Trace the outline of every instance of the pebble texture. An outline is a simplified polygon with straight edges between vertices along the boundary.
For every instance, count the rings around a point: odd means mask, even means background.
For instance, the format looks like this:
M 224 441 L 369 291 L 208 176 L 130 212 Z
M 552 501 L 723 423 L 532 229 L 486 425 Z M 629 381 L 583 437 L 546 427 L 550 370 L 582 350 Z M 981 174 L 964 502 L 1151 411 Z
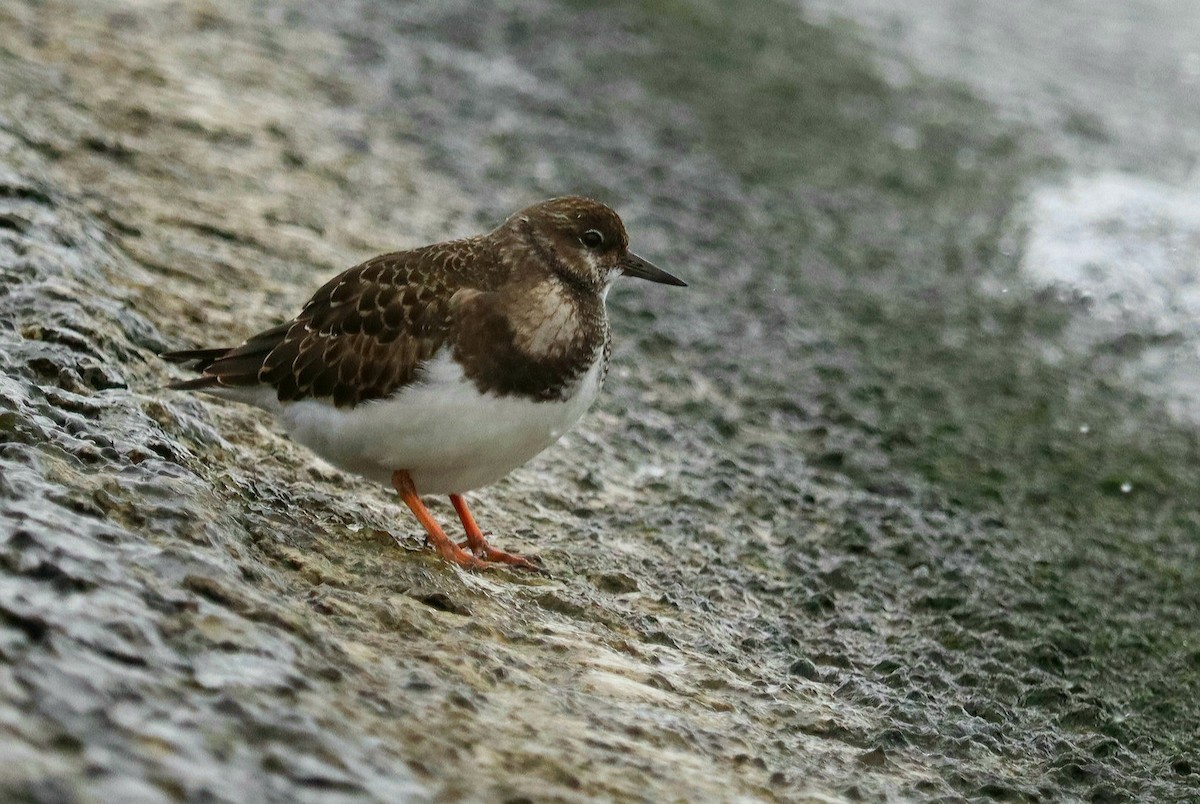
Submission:
M 169 4 L 14 0 L 0 8 L 0 799 L 44 801 L 801 800 L 1188 800 L 1200 797 L 1200 681 L 1197 438 L 1112 377 L 1124 356 L 1117 348 L 1066 356 L 1054 344 L 1081 306 L 1049 293 L 990 291 L 1014 274 L 1021 233 L 1012 216 L 1026 178 L 1055 171 L 1058 133 L 1004 126 L 964 90 L 918 76 L 886 81 L 871 52 L 843 27 L 813 27 L 792 7 L 767 3 L 748 15 L 703 2 L 479 4 L 188 0 Z M 554 450 L 477 497 L 476 513 L 501 547 L 540 555 L 554 577 L 456 573 L 421 548 L 419 529 L 386 492 L 320 465 L 253 410 L 160 388 L 172 376 L 157 352 L 241 337 L 291 315 L 325 278 L 371 254 L 482 230 L 531 200 L 569 192 L 594 193 L 623 212 L 636 250 L 689 281 L 686 291 L 629 284 L 613 292 L 614 365 L 601 405 Z

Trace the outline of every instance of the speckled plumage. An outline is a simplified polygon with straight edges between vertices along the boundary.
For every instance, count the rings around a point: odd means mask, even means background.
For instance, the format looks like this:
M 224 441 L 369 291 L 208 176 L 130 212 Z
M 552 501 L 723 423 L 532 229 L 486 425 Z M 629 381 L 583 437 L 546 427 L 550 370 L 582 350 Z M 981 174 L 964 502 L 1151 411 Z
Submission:
M 597 394 L 606 373 L 610 349 L 610 330 L 604 304 L 608 288 L 622 273 L 676 286 L 684 283 L 629 252 L 626 231 L 615 211 L 590 199 L 567 197 L 546 201 L 516 213 L 489 234 L 377 256 L 333 278 L 317 291 L 294 320 L 254 335 L 237 347 L 190 350 L 164 355 L 174 362 L 192 362 L 199 376 L 169 386 L 181 390 L 197 389 L 254 404 L 273 412 L 296 439 L 343 469 L 386 482 L 404 474 L 404 493 L 461 493 L 494 481 L 537 454 L 575 423 Z M 446 558 L 469 565 L 438 542 Z
M 294 320 L 255 335 L 236 348 L 176 352 L 166 356 L 177 361 L 194 360 L 201 377 L 173 384 L 174 389 L 209 389 L 266 385 L 275 389 L 279 400 L 326 399 L 340 407 L 388 397 L 415 380 L 423 363 L 448 346 L 481 393 L 516 394 L 539 400 L 558 400 L 587 369 L 593 354 L 610 336 L 601 290 L 578 278 L 562 265 L 553 238 L 539 237 L 523 210 L 490 234 L 377 256 L 336 276 L 318 290 Z M 558 199 L 566 215 L 578 215 L 577 224 L 585 230 L 613 231 L 613 248 L 628 248 L 623 226 L 611 209 L 580 199 Z M 554 334 L 543 333 L 548 324 L 557 325 Z M 557 296 L 554 310 L 545 300 Z

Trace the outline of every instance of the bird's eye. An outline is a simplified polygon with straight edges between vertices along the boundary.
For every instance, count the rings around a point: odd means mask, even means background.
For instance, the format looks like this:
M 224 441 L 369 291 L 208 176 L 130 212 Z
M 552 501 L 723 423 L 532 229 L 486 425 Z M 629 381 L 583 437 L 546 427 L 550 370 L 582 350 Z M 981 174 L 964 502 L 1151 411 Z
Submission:
M 581 243 L 586 247 L 592 249 L 597 248 L 603 244 L 604 240 L 603 234 L 596 230 L 592 229 L 585 232 L 580 238 Z

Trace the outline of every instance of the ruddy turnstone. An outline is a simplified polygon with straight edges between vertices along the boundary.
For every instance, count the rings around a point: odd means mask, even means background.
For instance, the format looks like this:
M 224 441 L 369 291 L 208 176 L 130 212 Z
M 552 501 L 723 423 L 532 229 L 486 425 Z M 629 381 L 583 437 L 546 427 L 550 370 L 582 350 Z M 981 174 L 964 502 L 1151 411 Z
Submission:
M 169 385 L 179 390 L 199 390 L 264 408 L 281 422 L 292 438 L 342 469 L 392 486 L 425 529 L 429 542 L 445 560 L 466 568 L 482 569 L 497 563 L 538 570 L 532 560 L 491 547 L 470 513 L 463 494 L 494 482 L 540 453 L 573 426 L 595 399 L 608 369 L 611 335 L 604 302 L 614 279 L 624 275 L 682 287 L 685 283 L 629 251 L 626 230 L 618 215 L 604 204 L 583 197 L 562 197 L 538 203 L 514 214 L 488 234 L 375 257 L 336 276 L 315 293 L 296 318 L 252 336 L 239 346 L 178 351 L 162 355 L 170 362 L 191 363 L 200 376 Z M 448 494 L 466 532 L 462 543 L 449 539 L 421 500 L 420 494 Z

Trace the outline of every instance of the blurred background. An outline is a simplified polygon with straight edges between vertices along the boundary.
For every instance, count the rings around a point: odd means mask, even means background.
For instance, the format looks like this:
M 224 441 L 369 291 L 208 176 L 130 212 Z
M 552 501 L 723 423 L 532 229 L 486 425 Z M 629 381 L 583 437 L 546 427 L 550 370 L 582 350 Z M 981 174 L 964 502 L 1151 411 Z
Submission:
M 1180 0 L 1033 3 L 980 0 L 719 3 L 715 0 L 432 2 L 0 1 L 0 752 L 0 798 L 46 801 L 167 800 L 1191 800 L 1200 796 L 1195 724 L 1200 721 L 1200 402 L 1200 195 L 1200 7 Z M 612 372 L 598 408 L 559 446 L 477 498 L 500 546 L 541 555 L 553 578 L 454 574 L 421 550 L 419 533 L 387 493 L 317 463 L 252 410 L 159 390 L 170 377 L 157 352 L 242 337 L 291 315 L 326 277 L 375 253 L 475 233 L 534 200 L 569 193 L 593 194 L 623 214 L 634 250 L 690 282 L 683 292 L 621 285 L 608 299 L 616 337 Z

